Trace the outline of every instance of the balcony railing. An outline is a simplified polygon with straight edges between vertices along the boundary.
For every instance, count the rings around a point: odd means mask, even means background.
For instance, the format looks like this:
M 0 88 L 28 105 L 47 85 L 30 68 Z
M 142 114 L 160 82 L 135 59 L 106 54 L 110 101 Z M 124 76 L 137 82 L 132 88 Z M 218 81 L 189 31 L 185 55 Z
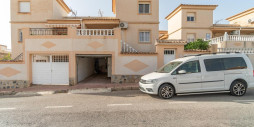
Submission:
M 218 48 L 218 51 L 216 52 L 220 52 L 221 54 L 221 52 L 226 53 L 226 52 L 233 53 L 240 52 L 238 53 L 252 54 L 254 53 L 254 48 Z
M 80 36 L 113 36 L 114 34 L 114 29 L 78 29 L 77 31 L 77 35 Z
M 210 41 L 211 44 L 216 44 L 220 43 L 224 41 L 254 41 L 254 35 L 228 35 L 226 32 L 225 35 L 220 37 L 212 38 Z
M 68 32 L 67 28 L 31 28 L 30 31 L 30 35 L 67 35 L 68 33 Z
M 128 44 L 122 41 L 121 40 L 121 45 L 122 51 L 120 52 L 125 53 L 136 53 L 139 52 Z

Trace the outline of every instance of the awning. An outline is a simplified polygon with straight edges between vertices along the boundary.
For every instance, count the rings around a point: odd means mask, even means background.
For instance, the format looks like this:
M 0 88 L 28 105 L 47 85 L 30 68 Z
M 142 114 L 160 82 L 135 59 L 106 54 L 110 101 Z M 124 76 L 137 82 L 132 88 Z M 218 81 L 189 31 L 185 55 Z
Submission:
M 79 27 L 81 25 L 79 24 L 46 24 L 47 27 Z

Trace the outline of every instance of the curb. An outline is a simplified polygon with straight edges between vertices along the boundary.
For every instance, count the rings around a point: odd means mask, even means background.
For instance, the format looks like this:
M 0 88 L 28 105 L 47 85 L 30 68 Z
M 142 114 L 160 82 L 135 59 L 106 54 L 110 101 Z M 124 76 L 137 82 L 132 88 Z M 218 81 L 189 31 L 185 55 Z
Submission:
M 73 94 L 81 94 L 98 93 L 107 93 L 115 91 L 119 91 L 132 90 L 139 90 L 139 88 L 137 87 L 117 87 L 113 88 L 94 88 L 78 89 L 71 90 L 67 89 L 62 90 L 48 91 L 41 91 L 37 92 L 39 91 L 33 92 L 22 92 L 8 91 L 4 91 L 0 92 L 0 97 L 3 96 L 11 95 L 16 96 L 40 96 L 56 94 L 64 93 Z

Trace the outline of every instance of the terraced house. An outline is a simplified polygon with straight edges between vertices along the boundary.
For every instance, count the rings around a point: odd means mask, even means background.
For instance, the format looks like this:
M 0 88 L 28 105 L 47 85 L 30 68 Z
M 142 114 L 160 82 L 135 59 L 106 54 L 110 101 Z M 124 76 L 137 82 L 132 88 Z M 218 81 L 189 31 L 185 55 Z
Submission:
M 228 40 L 223 39 L 225 32 L 232 33 L 240 28 L 242 33 L 251 34 L 252 26 L 243 27 L 235 23 L 239 19 L 253 12 L 252 9 L 227 19 L 231 21 L 229 25 L 221 25 L 213 24 L 213 11 L 218 5 L 181 5 L 166 17 L 168 21 L 168 31 L 159 31 L 159 0 L 112 0 L 112 12 L 116 15 L 113 17 L 85 17 L 67 16 L 71 11 L 63 0 L 11 0 L 11 22 L 12 54 L 13 60 L 9 61 L 0 61 L 0 89 L 4 89 L 28 87 L 33 84 L 40 85 L 71 85 L 82 84 L 87 78 L 91 78 L 96 81 L 118 83 L 127 83 L 138 82 L 142 75 L 152 72 L 172 60 L 190 54 L 217 52 L 217 48 L 223 43 L 229 43 Z M 210 51 L 200 52 L 184 50 L 184 45 L 199 38 L 203 39 L 205 38 L 215 44 Z M 236 42 L 235 46 L 240 46 L 241 42 Z M 225 42 L 214 42 L 218 40 Z M 246 18 L 242 18 L 245 22 Z

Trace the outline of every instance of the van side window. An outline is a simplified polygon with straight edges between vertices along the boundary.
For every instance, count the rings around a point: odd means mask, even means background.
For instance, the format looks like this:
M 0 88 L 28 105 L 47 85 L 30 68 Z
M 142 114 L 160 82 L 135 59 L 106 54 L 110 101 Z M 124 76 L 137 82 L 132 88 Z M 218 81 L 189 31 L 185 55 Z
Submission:
M 187 74 L 192 73 L 197 73 L 201 72 L 200 65 L 199 61 L 197 60 L 198 61 L 194 61 L 188 62 L 182 65 L 177 69 L 176 73 L 178 74 L 178 71 L 183 70 L 185 70 Z
M 206 69 L 206 71 L 209 71 L 207 72 L 212 71 L 219 71 L 224 70 L 224 66 L 221 58 L 217 59 L 219 58 L 215 59 L 205 59 L 204 62 Z
M 223 58 L 222 60 L 224 64 L 225 70 L 231 70 L 242 69 L 246 69 L 247 67 L 247 66 L 244 59 L 241 57 L 236 57 L 232 58 Z

